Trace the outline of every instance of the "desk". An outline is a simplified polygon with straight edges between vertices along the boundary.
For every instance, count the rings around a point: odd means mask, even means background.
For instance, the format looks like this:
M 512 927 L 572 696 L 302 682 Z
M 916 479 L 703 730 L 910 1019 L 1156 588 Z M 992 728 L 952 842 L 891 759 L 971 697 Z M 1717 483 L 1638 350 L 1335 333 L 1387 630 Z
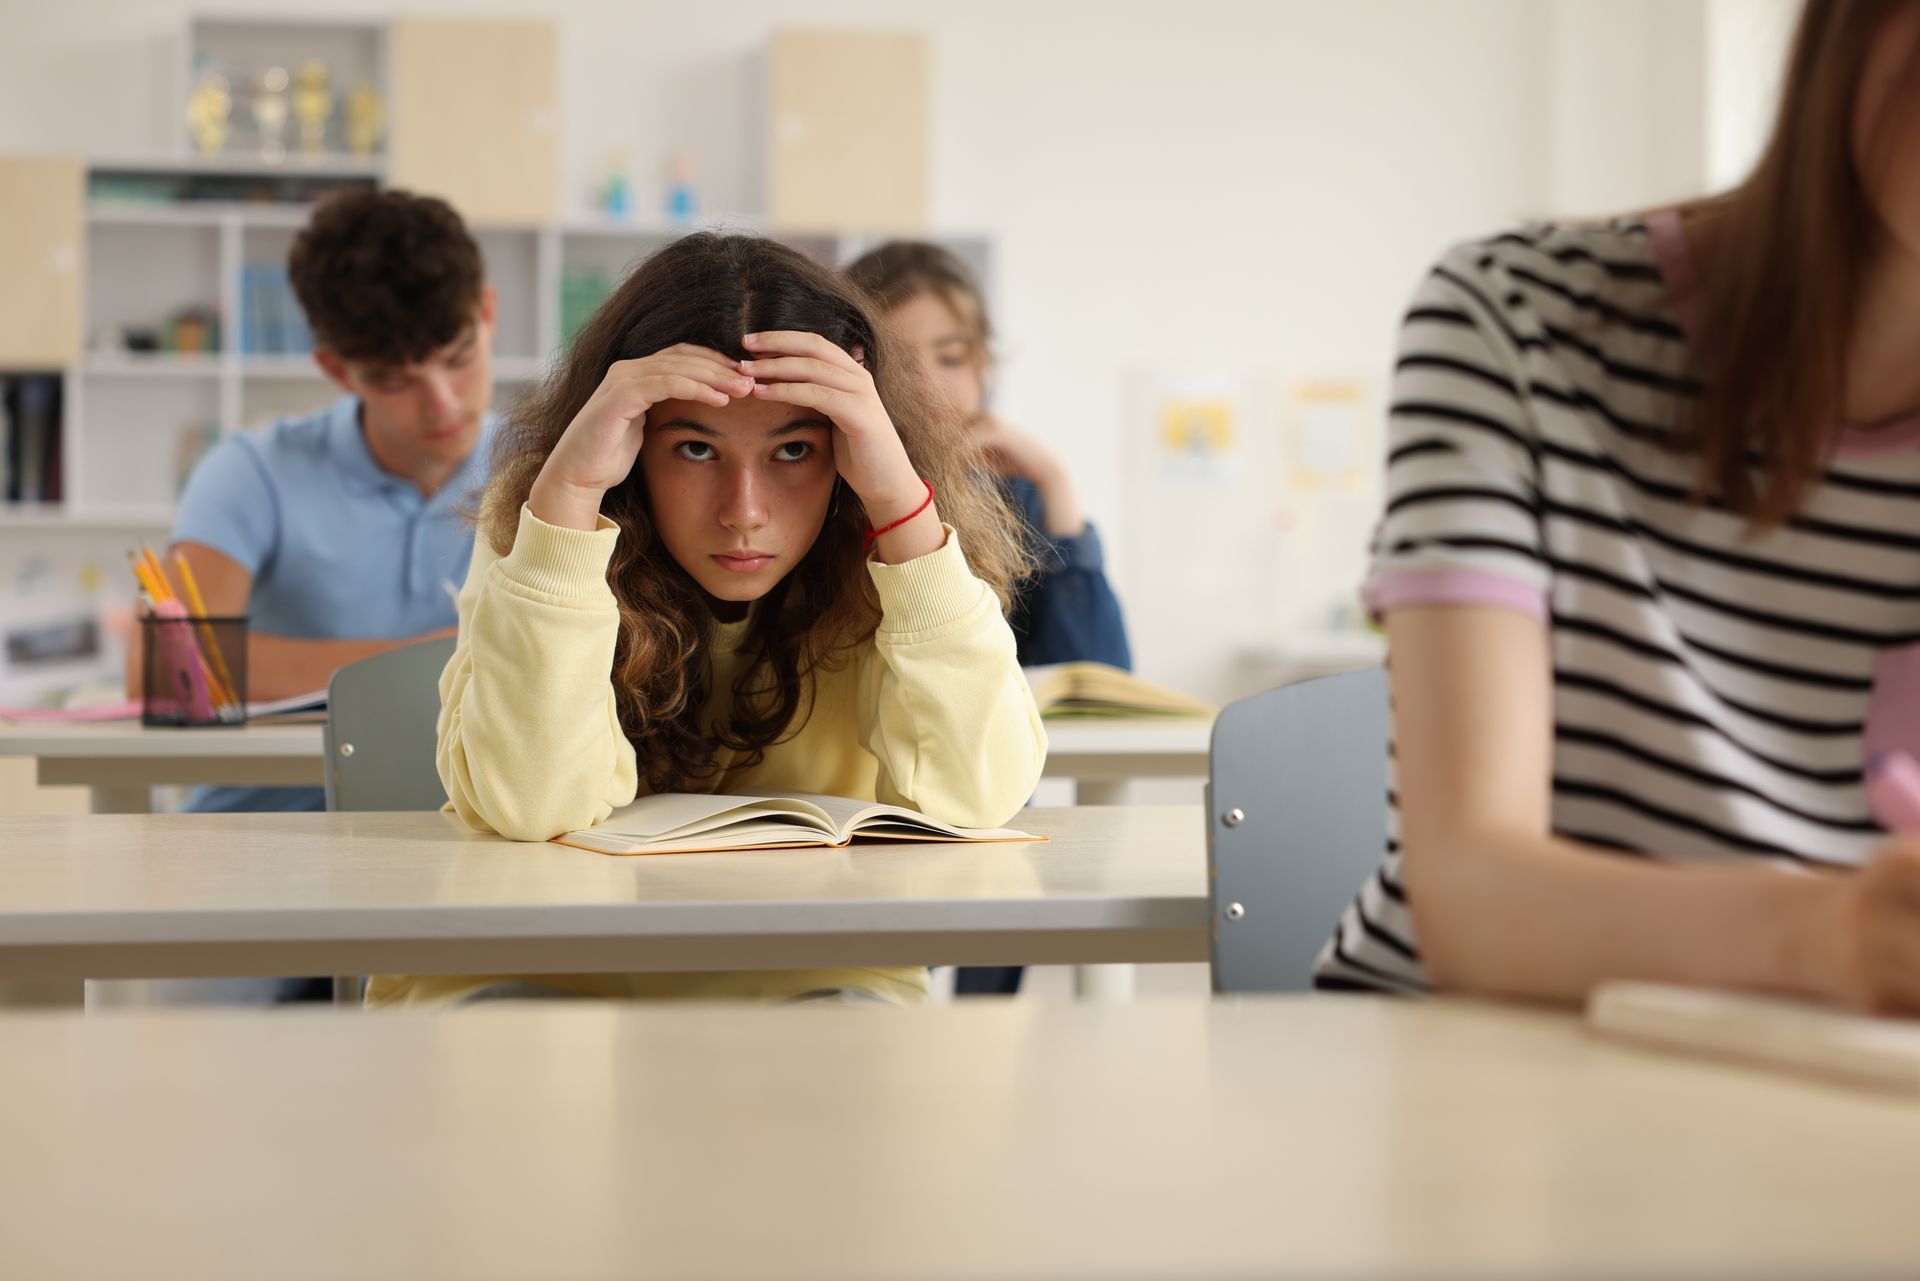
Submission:
M 953 1280 L 1099 1278 L 1705 1276 L 1858 1278 L 1912 1275 L 1920 1244 L 1910 1185 L 1920 1117 L 1912 1098 L 1879 1096 L 1590 1040 L 1572 1017 L 1475 1005 L 1318 996 L 1239 1002 L 1052 1007 L 983 1002 L 917 1010 L 681 1008 L 474 1009 L 451 1014 L 0 1018 L 1 1274 L 23 1277 L 512 1281 L 633 1277 Z
M 619 858 L 548 844 L 518 844 L 470 832 L 450 816 L 434 813 L 143 815 L 0 819 L 0 981 L 172 977 L 264 977 L 306 974 L 610 972 L 888 965 L 1205 961 L 1209 915 L 1202 815 L 1196 806 L 1029 809 L 1015 823 L 1054 839 L 1036 843 L 898 845 Z
M 1049 749 L 1044 775 L 1074 780 L 1077 805 L 1114 805 L 1127 803 L 1127 784 L 1138 778 L 1207 778 L 1213 722 L 1198 720 L 1143 720 L 1133 721 L 1085 719 L 1047 721 Z
M 39 783 L 89 786 L 94 813 L 143 813 L 151 810 L 149 791 L 155 785 L 319 786 L 324 783 L 322 725 L 257 723 L 236 729 L 177 730 L 149 729 L 130 723 L 48 725 L 0 723 L 0 756 L 36 757 Z M 1078 804 L 1121 804 L 1128 780 L 1146 777 L 1206 777 L 1210 722 L 1170 721 L 1048 722 L 1051 747 L 1044 775 L 1074 780 Z
M 322 725 L 311 723 L 280 724 L 266 722 L 235 728 L 197 729 L 151 729 L 129 722 L 53 725 L 0 721 L 0 755 L 37 759 L 37 781 L 43 785 L 82 785 L 92 789 L 91 808 L 95 814 L 137 814 L 151 811 L 150 788 L 162 785 L 321 786 L 324 782 Z

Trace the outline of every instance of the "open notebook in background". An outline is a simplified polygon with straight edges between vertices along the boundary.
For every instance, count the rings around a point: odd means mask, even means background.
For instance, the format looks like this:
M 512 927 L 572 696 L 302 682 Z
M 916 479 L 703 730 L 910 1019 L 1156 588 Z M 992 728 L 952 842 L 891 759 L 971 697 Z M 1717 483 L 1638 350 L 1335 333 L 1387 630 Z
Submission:
M 1213 718 L 1219 709 L 1188 695 L 1147 682 L 1119 668 L 1095 662 L 1076 662 L 1023 668 L 1043 718 Z
M 141 701 L 121 699 L 64 708 L 0 708 L 0 719 L 21 723 L 91 723 L 139 720 L 142 714 Z M 248 702 L 248 720 L 269 720 L 279 723 L 324 721 L 328 703 L 327 690 L 318 691 L 278 700 Z
M 304 694 L 276 700 L 248 702 L 248 719 L 269 719 L 279 721 L 311 720 L 324 722 L 328 704 L 328 691 L 323 689 Z
M 915 842 L 944 841 L 1030 841 L 1046 839 L 1010 829 L 971 829 L 948 824 L 908 809 L 850 798 L 801 793 L 781 797 L 671 793 L 649 796 L 619 810 L 594 827 L 553 838 L 556 843 L 606 854 L 625 855 L 848 845 L 855 838 Z
M 1618 982 L 1600 985 L 1588 999 L 1587 1020 L 1595 1032 L 1640 1044 L 1768 1066 L 1903 1091 L 1920 1091 L 1920 1021 L 1866 1016 L 1806 1002 L 1668 985 Z

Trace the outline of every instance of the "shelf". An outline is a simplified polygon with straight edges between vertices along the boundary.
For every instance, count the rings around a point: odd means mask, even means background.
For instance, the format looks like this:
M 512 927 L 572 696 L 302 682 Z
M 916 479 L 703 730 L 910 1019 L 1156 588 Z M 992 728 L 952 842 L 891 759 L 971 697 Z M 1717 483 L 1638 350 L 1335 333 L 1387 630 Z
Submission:
M 60 504 L 0 504 L 0 531 L 12 529 L 123 530 L 171 529 L 176 515 L 173 505 L 161 505 L 75 508 Z
M 239 202 L 183 202 L 171 203 L 96 199 L 88 204 L 86 221 L 93 226 L 217 227 L 229 219 L 236 219 L 244 226 L 296 229 L 305 226 L 313 206 L 307 203 Z
M 278 355 L 247 355 L 236 358 L 239 371 L 243 378 L 265 381 L 285 381 L 324 380 L 325 376 L 317 366 L 309 353 Z
M 90 377 L 131 378 L 200 378 L 217 376 L 220 370 L 220 357 L 212 355 L 190 355 L 163 352 L 159 353 L 95 353 L 87 356 L 82 371 Z
M 242 378 L 263 381 L 322 381 L 326 377 L 315 364 L 310 354 L 244 356 L 237 359 L 237 365 Z M 545 362 L 539 358 L 527 356 L 495 356 L 493 363 L 494 381 L 526 382 L 538 380 L 545 373 Z
M 284 175 L 305 178 L 341 177 L 346 178 L 379 178 L 385 171 L 384 157 L 334 153 L 307 154 L 291 150 L 283 161 L 276 162 L 252 155 L 224 155 L 206 156 L 195 154 L 141 157 L 92 157 L 87 164 L 92 171 L 109 174 L 168 175 L 187 173 L 199 175 L 230 175 L 238 177 L 275 177 Z

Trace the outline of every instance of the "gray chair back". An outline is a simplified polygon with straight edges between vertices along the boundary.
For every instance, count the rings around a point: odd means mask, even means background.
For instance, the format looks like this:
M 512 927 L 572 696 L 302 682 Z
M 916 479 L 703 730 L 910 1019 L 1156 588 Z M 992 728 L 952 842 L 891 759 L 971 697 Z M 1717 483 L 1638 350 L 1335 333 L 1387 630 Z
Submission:
M 394 649 L 339 669 L 330 683 L 325 741 L 326 802 L 328 810 L 355 811 L 435 810 L 447 800 L 435 763 L 440 676 L 454 650 L 454 639 L 443 638 Z
M 1374 668 L 1287 685 L 1234 703 L 1221 712 L 1212 735 L 1207 793 L 1213 987 L 1216 992 L 1297 991 L 1310 989 L 1312 965 L 1344 909 L 1382 857 L 1386 827 L 1388 702 L 1385 672 Z

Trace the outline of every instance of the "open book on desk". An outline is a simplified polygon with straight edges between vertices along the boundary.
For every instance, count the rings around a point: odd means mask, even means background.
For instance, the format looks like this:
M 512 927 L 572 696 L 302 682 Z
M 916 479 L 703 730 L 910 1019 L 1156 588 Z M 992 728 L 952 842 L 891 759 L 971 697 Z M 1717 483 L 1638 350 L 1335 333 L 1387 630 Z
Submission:
M 1023 668 L 1043 718 L 1182 718 L 1213 719 L 1219 709 L 1188 695 L 1147 682 L 1117 667 L 1095 662 L 1075 662 Z
M 554 842 L 605 854 L 623 855 L 849 845 L 855 839 L 912 842 L 1015 842 L 1047 839 L 1009 829 L 971 829 L 948 824 L 909 809 L 849 798 L 796 792 L 783 797 L 672 793 L 649 796 L 620 809 L 594 827 L 556 837 Z
M 329 696 L 326 688 L 308 693 L 275 700 L 250 702 L 247 709 L 249 718 L 273 720 L 278 722 L 325 721 Z

